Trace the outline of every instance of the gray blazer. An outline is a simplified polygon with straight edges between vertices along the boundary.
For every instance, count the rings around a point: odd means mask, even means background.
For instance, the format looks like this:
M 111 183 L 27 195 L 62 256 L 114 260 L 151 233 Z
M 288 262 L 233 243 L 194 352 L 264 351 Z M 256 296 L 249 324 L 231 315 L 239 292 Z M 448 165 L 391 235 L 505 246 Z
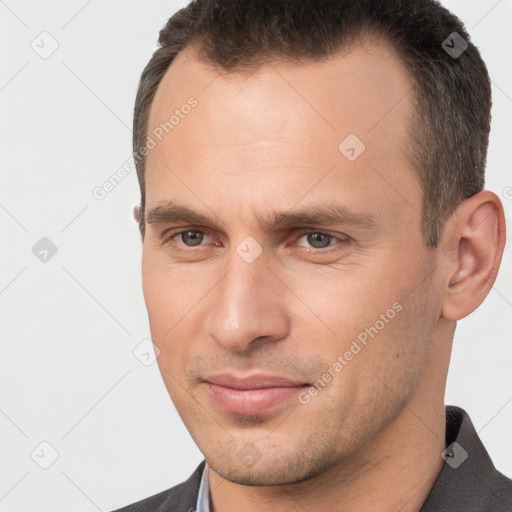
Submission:
M 446 406 L 446 444 L 447 450 L 444 454 L 445 464 L 419 512 L 512 512 L 512 481 L 496 470 L 473 425 L 466 411 L 456 406 Z M 205 463 L 204 459 L 189 478 L 181 484 L 113 512 L 191 512 L 195 510 L 201 478 Z

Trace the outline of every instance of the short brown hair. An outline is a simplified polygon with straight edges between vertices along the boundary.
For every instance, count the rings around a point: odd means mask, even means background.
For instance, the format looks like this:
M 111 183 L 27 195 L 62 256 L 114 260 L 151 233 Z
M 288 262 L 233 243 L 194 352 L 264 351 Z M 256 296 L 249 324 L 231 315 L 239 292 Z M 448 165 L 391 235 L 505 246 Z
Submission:
M 414 116 L 409 128 L 410 145 L 407 157 L 415 170 L 423 191 L 422 217 L 421 224 L 427 247 L 436 247 L 445 222 L 461 201 L 483 190 L 491 114 L 491 86 L 487 70 L 478 50 L 471 42 L 462 22 L 435 0 L 193 0 L 188 6 L 175 13 L 160 32 L 157 49 L 142 73 L 135 102 L 133 132 L 133 149 L 141 192 L 141 208 L 140 231 L 144 238 L 145 214 L 145 157 L 140 154 L 147 141 L 148 120 L 152 102 L 161 79 L 178 53 L 186 47 L 194 47 L 202 59 L 225 70 L 234 72 L 258 67 L 270 58 L 318 60 L 334 55 L 345 45 L 368 33 L 377 33 L 390 42 L 409 70 L 414 88 Z M 450 47 L 459 50 L 460 55 L 449 51 Z

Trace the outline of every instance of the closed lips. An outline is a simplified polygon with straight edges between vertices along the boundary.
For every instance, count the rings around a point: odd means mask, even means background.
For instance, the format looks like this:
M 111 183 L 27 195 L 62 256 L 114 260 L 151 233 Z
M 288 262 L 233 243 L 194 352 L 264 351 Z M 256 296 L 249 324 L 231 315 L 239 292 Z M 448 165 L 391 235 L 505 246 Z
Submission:
M 304 382 L 296 381 L 286 378 L 278 376 L 266 375 L 261 374 L 248 376 L 241 378 L 232 376 L 232 375 L 223 374 L 221 375 L 216 375 L 205 378 L 205 381 L 213 384 L 239 390 L 247 390 L 268 388 L 281 387 L 297 387 L 310 385 Z

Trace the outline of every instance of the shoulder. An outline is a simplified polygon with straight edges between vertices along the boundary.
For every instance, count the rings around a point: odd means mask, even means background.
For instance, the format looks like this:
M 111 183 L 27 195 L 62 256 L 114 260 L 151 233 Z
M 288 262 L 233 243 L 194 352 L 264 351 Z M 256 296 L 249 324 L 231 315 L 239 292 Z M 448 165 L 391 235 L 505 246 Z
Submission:
M 503 508 L 493 508 L 492 510 L 496 512 L 508 512 L 512 510 L 512 480 L 496 470 L 495 471 L 495 484 L 489 491 L 492 503 L 496 506 L 500 506 Z
M 111 512 L 191 512 L 195 510 L 201 477 L 206 462 L 203 460 L 187 480 L 171 488 L 144 499 L 137 502 Z
M 446 450 L 442 453 L 445 463 L 420 512 L 436 512 L 440 510 L 446 510 L 474 512 L 512 512 L 512 480 L 501 473 L 496 469 L 475 428 L 468 414 L 464 409 L 454 406 L 446 406 Z

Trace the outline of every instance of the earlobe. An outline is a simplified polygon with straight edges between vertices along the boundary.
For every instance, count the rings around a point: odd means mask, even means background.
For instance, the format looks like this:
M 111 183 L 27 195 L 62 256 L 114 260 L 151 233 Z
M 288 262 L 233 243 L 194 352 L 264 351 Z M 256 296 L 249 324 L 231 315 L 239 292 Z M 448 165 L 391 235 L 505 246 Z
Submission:
M 485 190 L 462 202 L 457 209 L 455 221 L 446 225 L 450 227 L 440 241 L 439 246 L 441 250 L 440 257 L 445 259 L 446 277 L 446 292 L 443 303 L 442 314 L 445 318 L 456 321 L 468 315 L 478 307 L 486 297 L 495 281 L 500 265 L 505 243 L 505 222 L 502 203 L 494 193 Z

